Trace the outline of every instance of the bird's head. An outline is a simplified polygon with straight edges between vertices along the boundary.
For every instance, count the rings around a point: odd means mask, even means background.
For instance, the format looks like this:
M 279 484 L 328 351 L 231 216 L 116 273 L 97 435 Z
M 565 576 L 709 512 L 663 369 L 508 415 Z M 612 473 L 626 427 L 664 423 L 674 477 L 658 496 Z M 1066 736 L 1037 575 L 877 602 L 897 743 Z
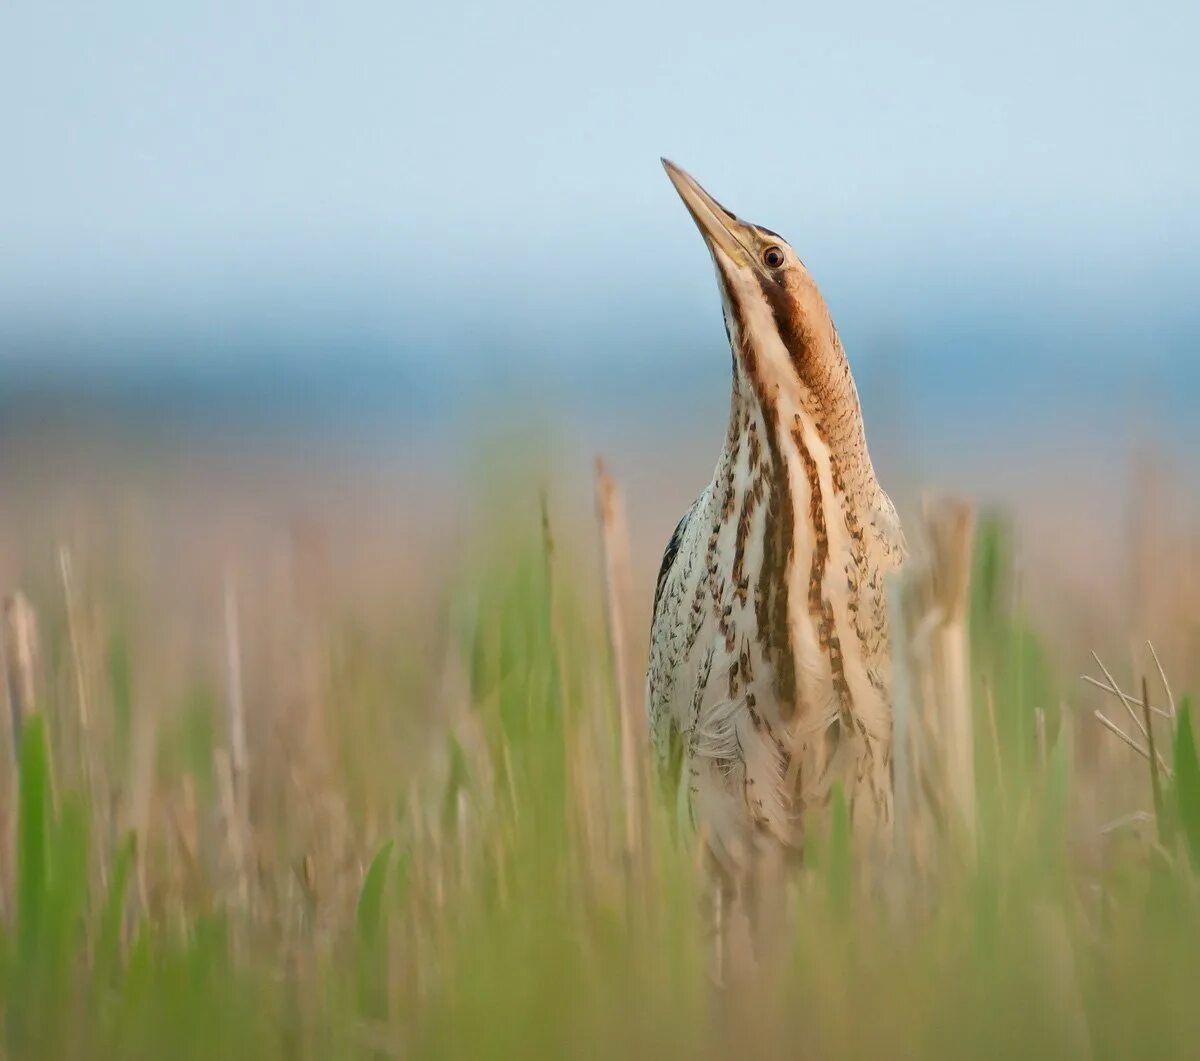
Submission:
M 848 370 L 839 340 L 821 294 L 803 262 L 785 240 L 776 233 L 738 218 L 709 195 L 690 175 L 670 161 L 662 159 L 666 172 L 699 228 L 713 258 L 722 297 L 727 328 L 734 351 L 743 360 L 743 368 L 762 378 L 783 384 L 795 382 L 820 399 Z M 753 357 L 755 366 L 744 363 Z

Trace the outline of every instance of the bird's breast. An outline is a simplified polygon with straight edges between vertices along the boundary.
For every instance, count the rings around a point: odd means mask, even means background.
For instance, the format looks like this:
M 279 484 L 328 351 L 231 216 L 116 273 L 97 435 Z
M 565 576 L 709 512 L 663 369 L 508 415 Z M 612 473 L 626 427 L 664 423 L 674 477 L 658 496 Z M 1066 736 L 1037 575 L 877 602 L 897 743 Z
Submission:
M 870 728 L 886 724 L 886 607 L 883 575 L 872 549 L 865 499 L 848 489 L 846 476 L 818 417 L 784 395 L 777 395 L 757 414 L 748 412 L 726 470 L 726 488 L 720 508 L 722 528 L 716 537 L 718 551 L 724 543 L 727 564 L 718 557 L 710 565 L 721 635 L 730 654 L 741 640 L 755 644 L 770 675 L 771 713 L 800 732 L 818 729 L 837 719 Z M 730 665 L 740 665 L 741 650 Z

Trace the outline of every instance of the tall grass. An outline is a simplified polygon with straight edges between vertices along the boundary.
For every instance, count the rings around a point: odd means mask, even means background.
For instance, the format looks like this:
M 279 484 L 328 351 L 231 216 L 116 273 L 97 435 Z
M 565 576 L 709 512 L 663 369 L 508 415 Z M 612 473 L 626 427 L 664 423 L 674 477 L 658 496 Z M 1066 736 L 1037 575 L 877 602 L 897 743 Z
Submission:
M 0 946 L 0 1057 L 614 1056 L 915 1057 L 1195 1057 L 1200 1037 L 1200 877 L 1200 780 L 1190 704 L 1152 723 L 1168 767 L 1149 829 L 1095 820 L 1110 782 L 1152 807 L 1149 770 L 1131 749 L 1080 752 L 1092 722 L 1068 709 L 1074 690 L 1012 590 L 1011 553 L 1002 523 L 985 522 L 978 537 L 970 602 L 977 828 L 915 886 L 868 878 L 852 861 L 844 803 L 836 795 L 790 888 L 791 934 L 762 975 L 722 991 L 713 986 L 697 854 L 677 832 L 673 806 L 650 799 L 644 845 L 630 847 L 618 695 L 591 545 L 546 535 L 534 515 L 478 549 L 439 599 L 409 602 L 448 632 L 429 659 L 382 619 L 375 628 L 325 611 L 316 591 L 257 630 L 256 650 L 288 665 L 287 694 L 229 688 L 203 672 L 180 680 L 167 704 L 137 658 L 154 640 L 153 623 L 119 585 L 33 583 L 44 643 L 40 700 L 26 720 L 4 781 L 12 795 Z M 270 652 L 275 635 L 295 654 Z

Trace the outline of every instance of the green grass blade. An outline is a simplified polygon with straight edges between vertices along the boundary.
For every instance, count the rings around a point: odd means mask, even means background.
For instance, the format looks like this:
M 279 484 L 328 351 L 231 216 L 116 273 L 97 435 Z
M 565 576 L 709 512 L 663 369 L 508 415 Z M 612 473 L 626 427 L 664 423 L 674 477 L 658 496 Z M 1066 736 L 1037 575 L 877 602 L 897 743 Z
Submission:
M 356 917 L 359 937 L 360 941 L 366 942 L 377 938 L 384 919 L 383 908 L 383 897 L 390 857 L 394 846 L 393 841 L 389 841 L 381 847 L 372 860 L 364 879 L 357 904 Z
M 1194 863 L 1200 864 L 1200 760 L 1198 760 L 1191 720 L 1191 699 L 1185 697 L 1178 713 L 1175 735 L 1174 756 L 1174 786 L 1176 811 Z
M 121 955 L 122 927 L 124 915 L 126 894 L 136 855 L 136 836 L 131 832 L 122 844 L 113 866 L 111 879 L 100 915 L 95 958 L 97 974 L 105 983 L 112 982 L 119 967 Z
M 27 964 L 35 959 L 41 934 L 48 879 L 49 785 L 49 771 L 43 718 L 36 713 L 27 722 L 22 741 L 20 760 L 17 859 L 17 896 L 18 948 L 22 964 Z
M 390 840 L 379 849 L 368 868 L 360 893 L 356 914 L 359 947 L 358 960 L 359 999 L 362 1011 L 366 1016 L 381 1017 L 386 1013 L 388 972 L 387 963 L 387 919 L 384 901 L 385 885 L 394 844 Z

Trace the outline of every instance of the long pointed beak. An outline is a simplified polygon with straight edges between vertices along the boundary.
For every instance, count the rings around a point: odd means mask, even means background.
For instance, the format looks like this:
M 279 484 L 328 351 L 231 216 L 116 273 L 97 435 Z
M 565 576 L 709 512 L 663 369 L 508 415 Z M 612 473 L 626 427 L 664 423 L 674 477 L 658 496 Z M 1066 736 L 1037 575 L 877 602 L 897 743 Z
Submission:
M 737 219 L 712 198 L 690 175 L 666 158 L 661 158 L 662 163 L 669 177 L 707 242 L 720 248 L 725 255 L 739 265 L 752 264 L 757 265 L 757 259 L 742 242 Z

